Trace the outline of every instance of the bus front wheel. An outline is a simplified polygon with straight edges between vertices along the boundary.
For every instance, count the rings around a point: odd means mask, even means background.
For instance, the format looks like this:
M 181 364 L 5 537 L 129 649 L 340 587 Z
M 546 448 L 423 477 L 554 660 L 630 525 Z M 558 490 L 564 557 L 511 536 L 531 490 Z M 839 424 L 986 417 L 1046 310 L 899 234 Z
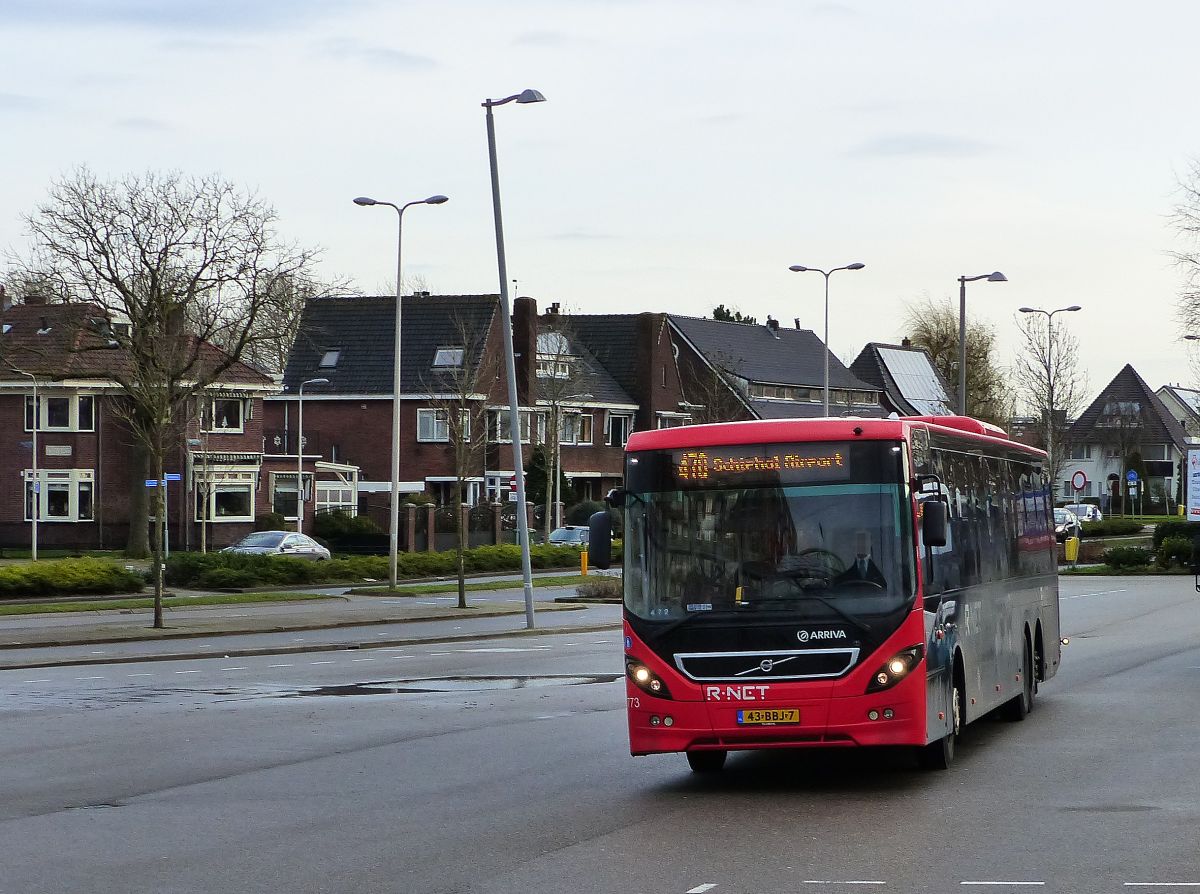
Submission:
M 949 768 L 954 761 L 957 743 L 961 733 L 963 713 L 962 690 L 956 673 L 950 692 L 950 704 L 952 715 L 951 729 L 945 736 L 918 749 L 917 758 L 920 768 L 928 770 L 944 770 Z
M 722 770 L 727 758 L 727 750 L 712 750 L 708 751 L 690 751 L 685 753 L 692 772 L 705 774 L 718 772 Z

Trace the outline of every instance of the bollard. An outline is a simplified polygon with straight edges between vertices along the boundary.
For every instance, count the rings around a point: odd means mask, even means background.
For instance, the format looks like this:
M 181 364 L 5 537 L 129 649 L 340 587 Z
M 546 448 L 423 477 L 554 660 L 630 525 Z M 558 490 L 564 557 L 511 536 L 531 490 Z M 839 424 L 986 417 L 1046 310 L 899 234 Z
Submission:
M 581 572 L 581 576 L 587 576 L 588 572 L 588 551 L 585 546 L 581 551 L 580 556 Z

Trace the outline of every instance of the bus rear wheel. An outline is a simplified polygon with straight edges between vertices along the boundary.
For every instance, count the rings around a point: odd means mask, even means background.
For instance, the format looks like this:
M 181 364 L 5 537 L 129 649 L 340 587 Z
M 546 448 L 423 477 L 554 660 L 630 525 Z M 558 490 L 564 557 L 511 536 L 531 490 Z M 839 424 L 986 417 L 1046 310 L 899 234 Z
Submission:
M 1023 655 L 1022 678 L 1022 689 L 1018 694 L 1003 705 L 1003 714 L 1005 719 L 1015 722 L 1023 721 L 1032 709 L 1035 687 L 1034 681 L 1036 673 L 1032 648 L 1028 639 L 1026 638 Z
M 703 774 L 716 773 L 721 771 L 725 764 L 728 752 L 724 750 L 710 750 L 706 751 L 690 751 L 685 753 L 690 767 L 693 772 Z
M 956 674 L 950 693 L 950 703 L 952 714 L 951 730 L 945 736 L 918 749 L 917 754 L 918 765 L 924 770 L 946 770 L 951 766 L 955 757 L 957 744 L 961 733 L 963 712 L 962 707 L 962 690 Z

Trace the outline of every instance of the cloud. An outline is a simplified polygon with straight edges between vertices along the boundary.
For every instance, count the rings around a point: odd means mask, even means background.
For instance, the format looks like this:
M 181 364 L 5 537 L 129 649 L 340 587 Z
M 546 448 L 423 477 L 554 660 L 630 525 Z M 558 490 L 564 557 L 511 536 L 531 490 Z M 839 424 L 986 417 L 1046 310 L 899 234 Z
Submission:
M 589 232 L 577 230 L 575 231 L 567 231 L 550 235 L 546 238 L 557 240 L 572 241 L 587 241 L 615 239 L 619 237 L 613 234 Z
M 540 31 L 529 31 L 518 35 L 512 40 L 513 45 L 520 46 L 543 48 L 558 48 L 579 42 L 566 32 L 542 30 Z
M 885 135 L 863 143 L 849 150 L 846 154 L 851 157 L 903 157 L 926 158 L 964 158 L 980 156 L 995 151 L 996 146 L 965 138 L 931 133 L 910 133 Z
M 832 17 L 854 17 L 859 15 L 859 11 L 848 5 L 834 2 L 824 2 L 815 4 L 809 9 L 813 15 Z
M 128 117 L 130 118 L 119 119 L 114 122 L 115 127 L 122 129 L 147 133 L 152 132 L 166 132 L 174 129 L 172 125 L 160 119 L 145 117 Z
M 209 0 L 189 0 L 183 3 L 171 0 L 31 0 L 6 0 L 4 16 L 7 25 L 33 24 L 42 25 L 48 24 L 70 27 L 105 25 L 139 26 L 152 29 L 229 31 L 244 30 L 284 30 L 301 22 L 337 14 L 350 7 L 361 5 L 360 0 Z
M 437 67 L 437 62 L 431 58 L 379 45 L 366 44 L 353 39 L 345 38 L 326 41 L 318 47 L 326 55 L 342 61 L 360 62 L 369 65 L 405 71 L 425 71 Z
M 7 93 L 0 93 L 0 111 L 36 111 L 41 109 L 45 103 L 41 100 L 27 95 Z

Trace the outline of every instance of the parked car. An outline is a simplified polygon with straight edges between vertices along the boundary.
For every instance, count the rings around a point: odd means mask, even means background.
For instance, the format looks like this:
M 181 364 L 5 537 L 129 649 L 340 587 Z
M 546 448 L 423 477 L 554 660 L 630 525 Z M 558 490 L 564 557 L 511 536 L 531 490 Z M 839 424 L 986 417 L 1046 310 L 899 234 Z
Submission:
M 1095 522 L 1102 521 L 1103 517 L 1099 508 L 1092 504 L 1067 504 L 1064 508 L 1076 515 L 1081 522 Z
M 247 535 L 236 543 L 223 549 L 222 552 L 265 555 L 279 555 L 308 560 L 321 561 L 329 560 L 331 556 L 329 550 L 306 535 L 294 532 L 280 531 L 258 531 Z
M 1078 517 L 1068 509 L 1057 507 L 1054 511 L 1055 534 L 1057 542 L 1062 542 L 1071 537 L 1077 538 L 1081 537 L 1082 527 Z
M 549 536 L 549 545 L 587 546 L 589 541 L 590 528 L 586 526 L 569 525 L 552 530 Z

